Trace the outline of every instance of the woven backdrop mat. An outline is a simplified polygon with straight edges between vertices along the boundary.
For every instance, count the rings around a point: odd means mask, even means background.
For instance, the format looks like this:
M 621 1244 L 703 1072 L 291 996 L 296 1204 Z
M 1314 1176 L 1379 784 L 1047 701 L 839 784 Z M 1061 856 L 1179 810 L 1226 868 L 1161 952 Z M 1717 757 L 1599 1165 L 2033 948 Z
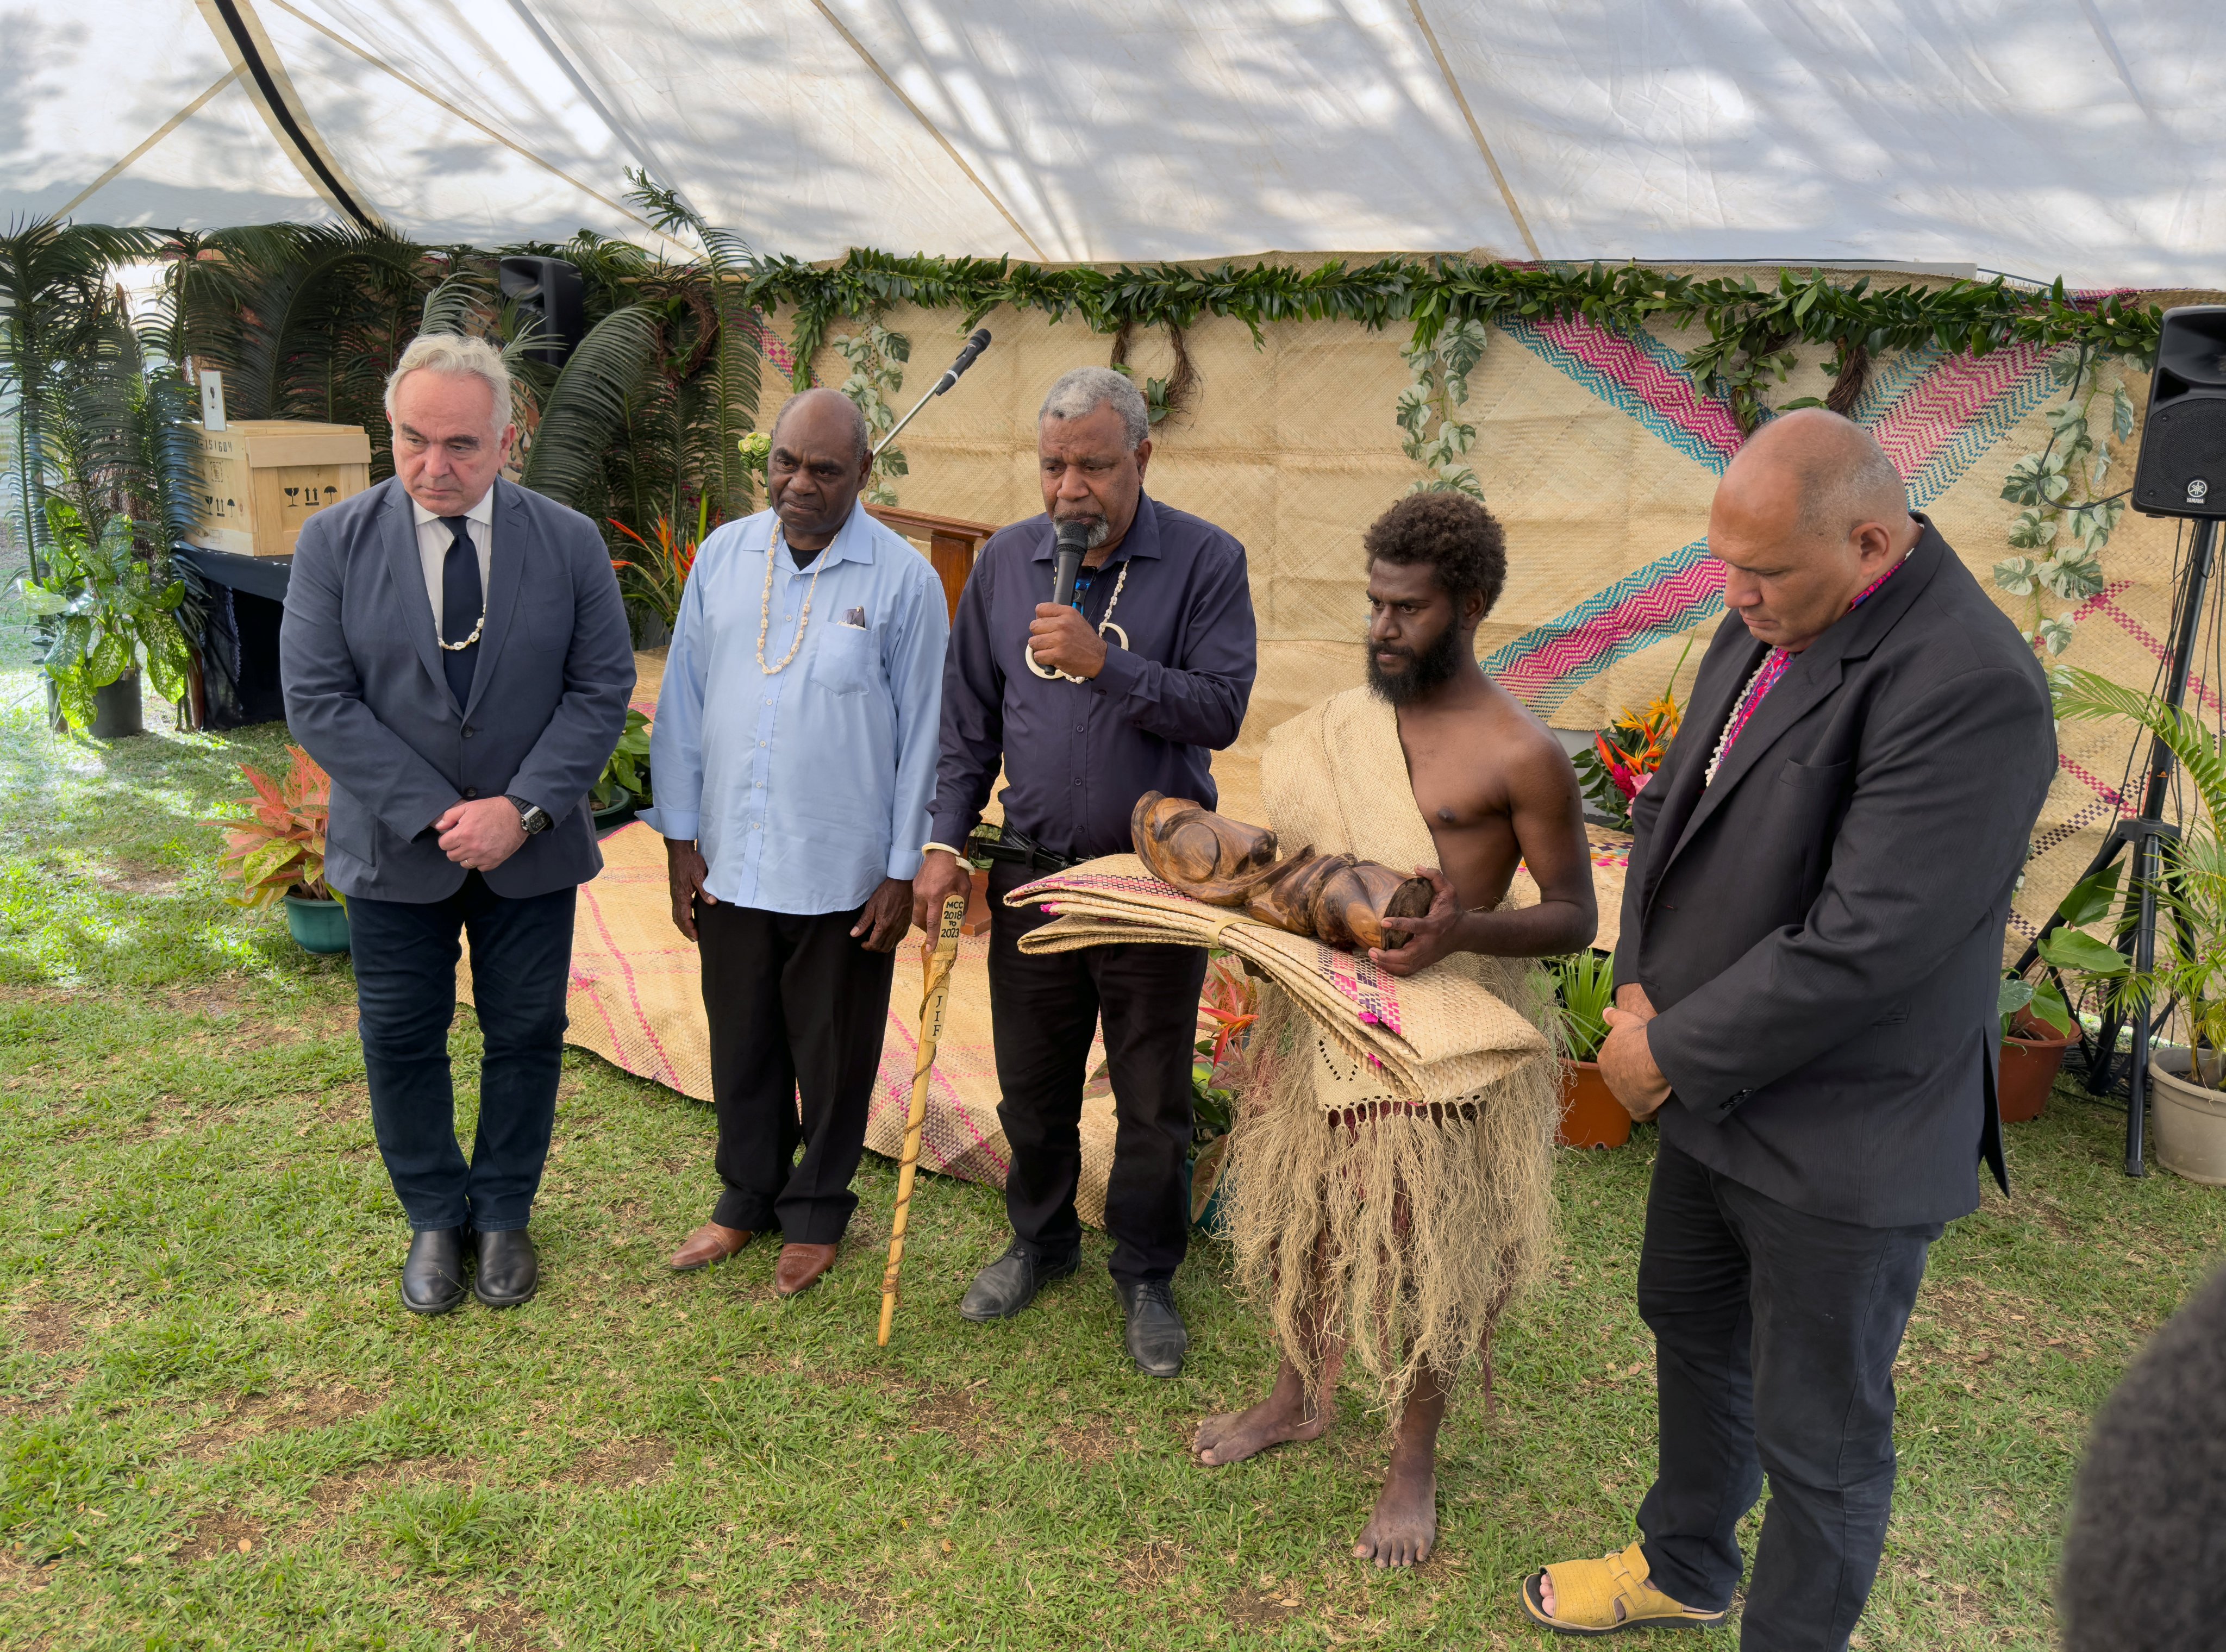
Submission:
M 1556 727 L 1591 730 L 1664 687 L 1689 632 L 1705 639 L 1723 613 L 1720 578 L 1703 544 L 1708 499 L 1739 437 L 1727 408 L 1697 391 L 1683 358 L 1700 338 L 1657 328 L 1629 335 L 1575 321 L 1495 327 L 1461 417 L 1479 431 L 1469 458 L 1509 536 L 1509 585 L 1478 643 L 1490 669 Z M 1156 428 L 1148 487 L 1157 498 L 1224 524 L 1247 543 L 1262 639 L 1259 679 L 1234 759 L 1256 758 L 1269 728 L 1362 677 L 1360 534 L 1420 473 L 1400 451 L 1392 410 L 1408 380 L 1404 326 L 1376 333 L 1348 321 L 1270 322 L 1256 341 L 1241 321 L 1203 316 L 1185 334 L 1200 382 L 1192 408 Z M 1996 590 L 1988 575 L 2018 510 L 2000 496 L 2008 465 L 2046 442 L 2044 412 L 2065 400 L 2039 353 L 2019 346 L 1977 359 L 1914 351 L 1876 358 L 1857 415 L 1877 432 L 1924 508 L 2007 612 L 2029 629 L 2029 604 Z M 983 318 L 997 340 L 953 393 L 933 403 L 900 439 L 911 471 L 895 485 L 907 507 L 1002 524 L 1039 511 L 1034 418 L 1046 389 L 1061 371 L 1110 359 L 1110 338 L 1001 307 Z M 2084 602 L 2067 662 L 2146 689 L 2155 677 L 2168 627 L 2176 525 L 2128 515 L 2102 556 L 2108 586 Z M 2045 810 L 2012 929 L 2026 935 L 2053 907 L 2110 828 L 2133 737 L 2122 725 L 2064 724 L 2060 776 Z M 898 303 L 881 319 L 913 341 L 905 407 L 961 343 L 967 317 Z M 1820 353 L 1811 350 L 1771 396 L 1781 403 L 1829 389 Z M 1140 377 L 1167 377 L 1173 358 L 1164 333 L 1137 337 L 1130 360 Z M 2221 671 L 2200 667 L 2190 702 L 2218 715 Z M 2139 431 L 2119 448 L 2102 492 L 2127 487 Z M 812 363 L 823 383 L 841 383 L 849 370 L 830 344 Z M 2146 405 L 2147 375 L 2111 365 L 2104 383 L 2122 378 L 2137 409 Z M 768 372 L 760 428 L 767 428 L 787 387 Z M 2219 301 L 2217 293 L 2140 294 L 2163 304 Z M 1939 280 L 1872 271 L 1871 279 L 1937 287 Z M 1689 691 L 1700 647 L 1676 686 Z

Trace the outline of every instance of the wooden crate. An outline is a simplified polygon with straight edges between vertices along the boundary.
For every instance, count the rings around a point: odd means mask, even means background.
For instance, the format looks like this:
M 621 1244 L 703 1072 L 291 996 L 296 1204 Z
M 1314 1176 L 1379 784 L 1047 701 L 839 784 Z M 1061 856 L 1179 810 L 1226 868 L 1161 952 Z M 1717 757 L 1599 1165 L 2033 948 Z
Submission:
M 366 490 L 369 485 L 370 442 L 362 427 L 290 421 L 233 421 L 222 431 L 201 431 L 203 454 L 202 514 L 192 543 L 206 549 L 258 556 L 290 556 L 302 525 L 316 511 Z

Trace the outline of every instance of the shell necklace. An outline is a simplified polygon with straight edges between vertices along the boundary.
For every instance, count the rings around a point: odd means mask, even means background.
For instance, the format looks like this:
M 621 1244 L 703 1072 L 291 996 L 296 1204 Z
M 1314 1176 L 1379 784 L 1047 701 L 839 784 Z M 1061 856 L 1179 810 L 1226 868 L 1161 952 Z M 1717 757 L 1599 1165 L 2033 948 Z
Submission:
M 761 602 L 760 626 L 757 640 L 756 662 L 763 676 L 777 675 L 794 661 L 809 623 L 817 581 L 832 545 L 822 550 L 817 557 L 801 613 L 789 651 L 778 664 L 766 664 L 766 648 L 770 622 L 770 600 L 773 593 L 774 568 L 778 554 L 785 543 L 783 529 L 776 515 L 773 538 L 767 549 L 767 562 Z
M 1098 633 L 1118 644 L 1125 651 L 1130 646 L 1125 629 L 1114 623 L 1112 616 L 1123 591 L 1130 564 L 1124 559 L 1105 611 L 1105 616 L 1097 627 Z M 1030 647 L 1024 644 L 1024 657 L 1031 671 L 1044 680 L 1061 679 L 1079 685 L 1086 680 L 1062 670 L 1040 664 Z

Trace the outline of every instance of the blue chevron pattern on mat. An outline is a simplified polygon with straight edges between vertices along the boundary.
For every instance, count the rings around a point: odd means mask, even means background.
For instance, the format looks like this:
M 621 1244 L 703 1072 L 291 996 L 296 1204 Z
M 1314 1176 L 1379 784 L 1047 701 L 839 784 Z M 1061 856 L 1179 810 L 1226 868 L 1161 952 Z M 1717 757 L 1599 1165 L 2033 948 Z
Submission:
M 1646 428 L 1660 440 L 1720 475 L 1728 461 L 1714 446 L 1663 416 L 1630 387 L 1544 336 L 1534 324 L 1517 319 L 1499 321 L 1497 325 L 1541 359 Z M 1618 334 L 1667 372 L 1690 380 L 1683 356 L 1642 329 Z

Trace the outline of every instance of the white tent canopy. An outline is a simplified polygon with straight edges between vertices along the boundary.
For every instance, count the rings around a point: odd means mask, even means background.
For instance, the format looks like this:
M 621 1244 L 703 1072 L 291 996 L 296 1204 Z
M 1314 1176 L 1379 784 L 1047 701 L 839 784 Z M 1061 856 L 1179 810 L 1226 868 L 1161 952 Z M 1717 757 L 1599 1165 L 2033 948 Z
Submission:
M 0 13 L 0 213 L 205 228 L 277 219 L 361 219 L 422 240 L 492 244 L 597 232 L 654 239 L 624 203 L 628 168 L 639 168 L 761 250 L 823 258 L 854 246 L 1060 261 L 1199 258 L 1267 251 L 1472 249 L 1513 258 L 1938 263 L 2095 286 L 2226 286 L 2226 6 L 2200 0 L 68 0 Z

